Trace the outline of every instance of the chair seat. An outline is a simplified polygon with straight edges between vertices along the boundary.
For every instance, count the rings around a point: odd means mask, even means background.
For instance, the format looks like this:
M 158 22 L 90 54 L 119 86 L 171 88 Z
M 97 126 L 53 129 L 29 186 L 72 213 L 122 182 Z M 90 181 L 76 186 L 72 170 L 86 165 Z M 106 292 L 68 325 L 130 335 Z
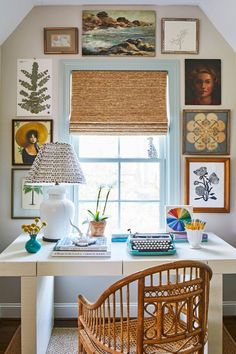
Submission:
M 123 322 L 123 351 L 121 347 L 122 340 L 121 339 L 121 322 L 115 322 L 116 346 L 116 350 L 114 350 L 114 330 L 113 323 L 110 327 L 110 334 L 108 337 L 108 323 L 100 330 L 102 334 L 104 330 L 104 340 L 99 342 L 104 342 L 104 344 L 98 346 L 95 342 L 95 337 L 86 333 L 86 329 L 80 329 L 80 340 L 84 347 L 92 353 L 96 354 L 121 353 L 136 354 L 137 352 L 135 342 L 136 344 L 136 338 L 137 320 L 130 320 L 129 327 L 130 346 L 129 351 L 127 347 L 128 341 L 127 322 Z M 190 337 L 159 345 L 145 345 L 145 354 L 154 354 L 181 353 L 181 348 L 185 351 L 195 348 L 196 351 L 199 340 L 199 335 L 193 336 Z M 156 319 L 153 317 L 144 319 L 144 326 L 147 337 L 151 339 L 155 336 Z M 171 315 L 165 315 L 164 332 L 168 332 L 168 335 L 174 334 L 176 323 Z M 183 321 L 178 321 L 177 326 L 177 331 L 178 333 L 186 331 L 185 324 Z M 107 346 L 109 349 L 109 337 L 110 339 L 110 352 L 106 350 Z

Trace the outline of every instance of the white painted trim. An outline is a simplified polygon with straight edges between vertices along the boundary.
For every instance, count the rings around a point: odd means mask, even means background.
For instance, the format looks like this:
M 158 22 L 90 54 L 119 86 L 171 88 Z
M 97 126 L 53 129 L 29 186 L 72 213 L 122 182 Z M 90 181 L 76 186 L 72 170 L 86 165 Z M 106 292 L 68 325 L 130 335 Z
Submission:
M 21 303 L 0 303 L 0 310 L 1 318 L 20 318 L 21 316 Z
M 77 303 L 54 303 L 54 317 L 57 318 L 77 318 Z M 21 304 L 19 303 L 0 303 L 0 313 L 2 318 L 20 318 L 21 308 Z M 224 301 L 223 304 L 223 315 L 226 316 L 236 316 L 236 301 Z M 131 316 L 134 315 L 137 307 L 136 303 L 131 303 L 130 308 Z M 117 308 L 117 313 L 119 312 L 119 308 Z
M 223 315 L 226 316 L 236 316 L 236 301 L 224 301 L 223 304 Z

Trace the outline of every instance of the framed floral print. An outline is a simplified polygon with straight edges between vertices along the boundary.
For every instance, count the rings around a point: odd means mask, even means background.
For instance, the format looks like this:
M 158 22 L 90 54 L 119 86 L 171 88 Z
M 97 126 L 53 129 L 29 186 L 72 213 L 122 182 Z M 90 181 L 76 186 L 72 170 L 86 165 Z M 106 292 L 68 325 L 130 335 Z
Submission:
M 208 155 L 229 155 L 230 151 L 230 110 L 183 110 L 183 154 Z
M 193 212 L 210 213 L 226 213 L 230 212 L 230 158 L 222 158 L 186 157 L 185 182 L 185 203 L 193 205 Z
M 44 196 L 44 187 L 38 185 L 32 186 L 33 185 L 25 186 L 25 177 L 27 176 L 29 169 L 20 169 L 14 168 L 16 169 L 12 169 L 11 194 L 11 219 L 32 219 L 39 216 L 39 211 L 40 205 L 43 200 Z
M 194 54 L 199 54 L 199 19 L 193 18 L 162 18 L 161 23 L 161 53 L 172 54 L 187 54 L 185 53 Z
M 48 142 L 52 142 L 53 136 L 53 120 L 49 119 L 50 120 L 33 120 L 30 119 L 26 120 L 12 120 L 12 165 L 32 165 L 41 145 Z

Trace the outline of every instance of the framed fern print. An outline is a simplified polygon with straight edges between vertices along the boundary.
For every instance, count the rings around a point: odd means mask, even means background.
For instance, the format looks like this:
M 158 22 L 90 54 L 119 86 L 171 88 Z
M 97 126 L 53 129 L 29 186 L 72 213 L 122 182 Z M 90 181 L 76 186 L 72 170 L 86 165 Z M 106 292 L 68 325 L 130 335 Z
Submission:
M 28 119 L 28 120 L 19 119 L 17 120 L 12 120 L 12 165 L 32 165 L 41 145 L 45 143 L 52 142 L 53 138 L 53 120 L 50 119 L 46 120 L 33 120 Z
M 52 59 L 18 59 L 17 62 L 17 116 L 50 116 L 52 113 Z
M 39 209 L 40 205 L 43 200 L 44 196 L 44 187 L 38 185 L 32 186 L 27 186 L 24 184 L 26 175 L 27 176 L 29 169 L 19 169 L 15 168 L 17 169 L 12 169 L 11 197 L 11 219 L 32 219 L 39 216 Z

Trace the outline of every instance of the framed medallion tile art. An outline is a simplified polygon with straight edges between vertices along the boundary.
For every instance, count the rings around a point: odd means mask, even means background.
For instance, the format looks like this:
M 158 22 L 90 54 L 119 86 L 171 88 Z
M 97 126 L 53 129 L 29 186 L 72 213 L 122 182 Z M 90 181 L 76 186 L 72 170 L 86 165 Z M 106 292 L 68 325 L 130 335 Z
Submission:
M 183 154 L 208 155 L 230 155 L 230 110 L 183 110 Z

